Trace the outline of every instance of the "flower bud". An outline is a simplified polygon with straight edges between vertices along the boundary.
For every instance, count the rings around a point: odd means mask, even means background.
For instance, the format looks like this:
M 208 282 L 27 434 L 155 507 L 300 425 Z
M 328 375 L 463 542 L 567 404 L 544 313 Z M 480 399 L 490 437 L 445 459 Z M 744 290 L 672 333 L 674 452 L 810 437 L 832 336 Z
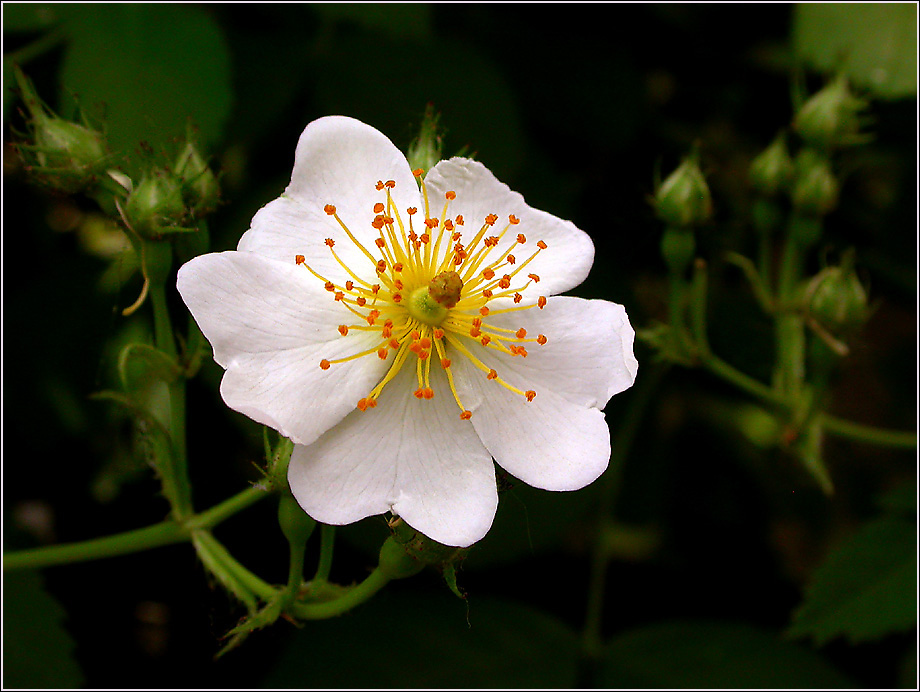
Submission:
M 125 205 L 125 213 L 134 231 L 144 238 L 157 239 L 168 233 L 184 230 L 180 225 L 187 212 L 182 197 L 182 183 L 177 177 L 161 170 L 154 170 L 144 176 L 131 193 Z
M 839 184 L 831 169 L 828 159 L 812 149 L 803 149 L 797 155 L 795 161 L 795 176 L 792 189 L 792 202 L 798 210 L 808 215 L 819 216 L 824 216 L 836 207 L 839 193 Z
M 90 187 L 104 171 L 109 157 L 105 139 L 102 133 L 88 127 L 62 119 L 53 114 L 40 100 L 31 82 L 18 67 L 14 65 L 14 73 L 23 100 L 29 112 L 29 122 L 30 138 L 25 142 L 20 142 L 18 146 L 28 171 L 39 183 L 66 193 L 75 193 Z
M 288 491 L 280 496 L 278 511 L 279 524 L 286 539 L 293 545 L 304 545 L 316 527 L 316 521 L 307 515 Z
M 794 176 L 794 165 L 786 147 L 785 136 L 781 134 L 760 154 L 752 162 L 749 169 L 750 180 L 754 189 L 766 196 L 772 196 L 788 186 Z
M 443 142 L 438 126 L 439 114 L 435 113 L 433 104 L 429 103 L 426 108 L 419 135 L 410 145 L 408 149 L 407 159 L 412 170 L 420 169 L 427 171 L 434 167 L 441 159 Z
M 174 168 L 176 176 L 181 183 L 183 198 L 190 209 L 197 215 L 204 215 L 216 209 L 220 196 L 220 188 L 217 178 L 189 138 L 184 146 L 178 157 Z
M 379 567 L 390 579 L 398 579 L 410 577 L 420 572 L 425 567 L 424 563 L 410 556 L 402 544 L 398 543 L 394 536 L 389 536 L 381 548 L 379 556 Z
M 657 217 L 670 226 L 688 227 L 705 222 L 710 219 L 712 212 L 711 194 L 702 172 L 698 165 L 696 154 L 692 154 L 659 186 L 655 194 L 654 203 Z
M 806 309 L 813 318 L 833 334 L 844 335 L 851 333 L 860 327 L 867 319 L 869 315 L 867 294 L 851 265 L 853 260 L 848 259 L 841 266 L 825 268 L 810 280 L 805 292 Z
M 858 143 L 866 139 L 859 135 L 859 112 L 867 107 L 867 102 L 854 96 L 848 86 L 846 78 L 841 75 L 803 104 L 795 116 L 793 126 L 806 144 L 819 149 L 828 150 Z

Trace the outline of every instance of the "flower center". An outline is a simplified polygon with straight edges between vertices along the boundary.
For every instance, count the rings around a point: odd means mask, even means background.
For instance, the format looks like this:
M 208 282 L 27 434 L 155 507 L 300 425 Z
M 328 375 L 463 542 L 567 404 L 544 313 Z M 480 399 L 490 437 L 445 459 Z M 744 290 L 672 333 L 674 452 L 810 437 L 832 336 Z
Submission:
M 326 246 L 351 279 L 338 284 L 314 271 L 300 254 L 294 260 L 315 275 L 343 308 L 343 314 L 358 318 L 358 324 L 342 324 L 337 329 L 343 338 L 353 331 L 377 333 L 380 341 L 374 347 L 337 360 L 320 360 L 321 368 L 373 355 L 390 362 L 389 369 L 371 393 L 356 404 L 361 411 L 375 407 L 383 389 L 403 367 L 414 360 L 418 386 L 413 395 L 420 399 L 433 399 L 434 392 L 430 385 L 432 361 L 435 354 L 447 377 L 452 394 L 465 421 L 473 415 L 462 404 L 454 380 L 451 358 L 465 357 L 489 379 L 532 402 L 537 392 L 519 389 L 501 379 L 496 371 L 483 363 L 469 347 L 473 341 L 509 356 L 527 357 L 526 343 L 546 344 L 546 335 L 529 336 L 523 327 L 516 331 L 490 324 L 490 316 L 545 306 L 546 298 L 540 295 L 535 303 L 522 306 L 524 292 L 541 279 L 535 274 L 521 272 L 547 245 L 539 240 L 531 254 L 519 264 L 511 250 L 527 242 L 523 232 L 503 242 L 510 228 L 521 222 L 512 214 L 498 235 L 488 235 L 498 220 L 498 215 L 489 214 L 468 244 L 462 243 L 463 215 L 450 219 L 447 210 L 457 194 L 447 191 L 440 218 L 430 216 L 429 196 L 420 170 L 416 171 L 424 201 L 424 219 L 417 231 L 414 222 L 418 209 L 409 207 L 404 218 L 393 203 L 390 190 L 395 187 L 395 181 L 378 182 L 375 189 L 386 196 L 374 204 L 371 225 L 379 234 L 373 243 L 376 254 L 359 242 L 331 203 L 323 210 L 334 218 L 346 236 L 373 266 L 374 282 L 365 279 L 369 271 L 356 272 L 338 257 L 333 238 L 325 239 Z

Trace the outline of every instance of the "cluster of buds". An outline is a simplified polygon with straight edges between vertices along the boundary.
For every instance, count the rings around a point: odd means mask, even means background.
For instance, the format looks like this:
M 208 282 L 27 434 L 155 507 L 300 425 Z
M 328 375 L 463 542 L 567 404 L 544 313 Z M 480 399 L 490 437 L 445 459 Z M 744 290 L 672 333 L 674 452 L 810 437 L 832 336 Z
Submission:
M 39 184 L 64 193 L 70 194 L 86 190 L 94 186 L 105 172 L 111 159 L 104 134 L 91 127 L 85 120 L 83 125 L 58 117 L 39 98 L 33 85 L 18 66 L 13 65 L 14 76 L 23 102 L 28 112 L 27 123 L 29 133 L 21 137 L 17 144 L 27 171 Z

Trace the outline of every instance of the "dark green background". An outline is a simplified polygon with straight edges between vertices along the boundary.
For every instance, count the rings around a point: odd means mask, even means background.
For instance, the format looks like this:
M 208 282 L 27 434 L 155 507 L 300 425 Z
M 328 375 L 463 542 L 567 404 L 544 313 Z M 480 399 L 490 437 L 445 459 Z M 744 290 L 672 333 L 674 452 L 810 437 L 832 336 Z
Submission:
M 790 119 L 792 5 L 340 5 L 59 6 L 35 14 L 3 5 L 7 54 L 62 26 L 64 42 L 24 66 L 48 104 L 70 114 L 74 95 L 92 120 L 104 117 L 110 140 L 126 154 L 128 171 L 143 168 L 138 139 L 165 158 L 191 113 L 222 177 L 226 204 L 211 219 L 213 249 L 233 248 L 256 210 L 277 196 L 288 182 L 297 137 L 309 121 L 326 114 L 351 114 L 378 128 L 405 150 L 429 101 L 441 112 L 448 156 L 465 146 L 533 205 L 572 220 L 592 236 L 598 251 L 593 274 L 574 293 L 624 303 L 636 328 L 666 318 L 666 274 L 657 250 L 661 229 L 648 202 L 658 169 L 667 174 L 698 139 L 714 199 L 715 219 L 698 233 L 699 254 L 712 260 L 711 340 L 727 361 L 766 381 L 770 375 L 773 333 L 735 270 L 721 266 L 721 251 L 754 252 L 744 175 L 750 161 Z M 838 492 L 826 499 L 791 457 L 753 444 L 738 430 L 750 402 L 704 373 L 675 368 L 661 381 L 627 462 L 616 518 L 655 537 L 611 562 L 603 630 L 611 648 L 593 672 L 578 664 L 598 484 L 574 494 L 550 494 L 517 485 L 504 496 L 494 528 L 463 565 L 458 582 L 469 595 L 469 613 L 432 571 L 390 586 L 372 602 L 333 622 L 309 623 L 300 631 L 283 622 L 215 663 L 220 638 L 244 613 L 209 582 L 188 545 L 44 571 L 45 595 L 37 578 L 17 576 L 25 614 L 41 613 L 52 634 L 15 635 L 21 647 L 5 651 L 9 685 L 80 684 L 94 687 L 405 686 L 832 686 L 888 687 L 909 679 L 915 639 L 909 630 L 853 644 L 837 637 L 822 647 L 781 638 L 818 564 L 880 512 L 874 498 L 901 482 L 915 484 L 914 455 L 828 438 L 825 455 Z M 110 262 L 86 252 L 77 234 L 49 230 L 48 214 L 91 212 L 92 202 L 57 198 L 27 185 L 7 144 L 4 157 L 4 490 L 7 548 L 41 539 L 16 532 L 10 517 L 25 501 L 52 511 L 54 541 L 80 540 L 162 521 L 168 510 L 150 473 L 131 456 L 131 424 L 88 394 L 114 384 L 109 343 L 143 333 L 144 314 L 125 319 L 117 315 L 139 292 L 137 277 L 115 292 L 97 287 Z M 843 199 L 809 268 L 853 245 L 876 310 L 835 384 L 832 412 L 865 423 L 910 430 L 916 422 L 916 99 L 873 102 L 875 142 L 846 156 Z M 216 392 L 221 370 L 212 364 L 189 387 L 190 454 L 197 507 L 214 504 L 255 479 L 261 444 L 258 428 L 225 407 Z M 216 533 L 251 568 L 274 583 L 285 579 L 285 547 L 268 502 L 229 521 Z M 387 530 L 379 517 L 341 531 L 332 577 L 344 584 L 364 577 Z M 632 389 L 611 401 L 606 415 L 615 432 L 635 394 Z M 651 351 L 637 345 L 640 379 L 654 372 Z M 5 94 L 7 122 L 23 130 L 13 97 Z M 805 85 L 817 90 L 823 79 L 808 73 Z

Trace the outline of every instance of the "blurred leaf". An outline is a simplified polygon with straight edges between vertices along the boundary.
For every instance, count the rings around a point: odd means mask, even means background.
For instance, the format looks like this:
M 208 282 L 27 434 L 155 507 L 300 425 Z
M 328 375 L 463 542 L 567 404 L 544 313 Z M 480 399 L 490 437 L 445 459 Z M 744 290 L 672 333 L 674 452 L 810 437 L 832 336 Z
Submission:
M 917 484 L 915 480 L 910 482 L 904 482 L 898 485 L 889 491 L 880 498 L 879 503 L 882 508 L 889 512 L 896 513 L 907 513 L 916 514 L 917 508 Z
M 795 614 L 789 635 L 795 637 L 810 636 L 820 645 L 842 634 L 853 642 L 876 639 L 892 632 L 912 628 L 916 623 L 916 581 L 917 565 L 916 542 L 916 523 L 905 517 L 886 516 L 871 522 L 830 553 L 824 563 L 816 570 L 803 602 Z
M 40 573 L 33 571 L 14 571 L 3 574 L 3 638 L 4 642 L 3 661 L 3 688 L 73 688 L 82 686 L 82 672 L 73 657 L 74 642 L 61 624 L 66 614 L 62 607 L 44 590 Z
M 38 31 L 54 25 L 67 15 L 70 11 L 68 4 L 54 3 L 2 3 L 3 31 L 20 32 Z
M 312 6 L 314 11 L 328 21 L 351 21 L 371 31 L 385 33 L 397 38 L 407 36 L 418 38 L 428 36 L 431 32 L 431 8 L 424 4 L 400 4 L 394 3 L 378 4 L 368 3 L 354 4 L 332 3 L 319 3 Z
M 366 605 L 336 620 L 310 622 L 291 639 L 262 685 L 271 688 L 457 688 L 565 688 L 575 685 L 578 643 L 575 634 L 553 618 L 513 603 L 470 596 L 468 626 L 465 606 L 444 588 L 440 595 L 394 590 L 382 592 Z
M 231 106 L 230 65 L 228 49 L 220 29 L 203 10 L 188 5 L 113 4 L 83 6 L 68 25 L 70 40 L 62 68 L 62 110 L 65 116 L 73 116 L 75 109 L 74 93 L 80 107 L 94 116 L 102 106 L 106 130 L 112 149 L 130 156 L 143 140 L 157 151 L 185 136 L 187 122 L 190 117 L 203 143 L 212 144 L 219 140 Z
M 731 623 L 678 621 L 658 624 L 627 632 L 608 642 L 602 661 L 598 685 L 621 688 L 774 688 L 851 688 L 854 684 L 815 654 L 792 643 L 781 640 L 777 634 L 745 624 Z
M 852 3 L 798 3 L 794 9 L 793 41 L 796 54 L 817 70 L 832 73 L 842 69 L 857 85 L 870 90 L 880 98 L 894 99 L 908 97 L 917 94 L 917 5 L 913 3 Z

